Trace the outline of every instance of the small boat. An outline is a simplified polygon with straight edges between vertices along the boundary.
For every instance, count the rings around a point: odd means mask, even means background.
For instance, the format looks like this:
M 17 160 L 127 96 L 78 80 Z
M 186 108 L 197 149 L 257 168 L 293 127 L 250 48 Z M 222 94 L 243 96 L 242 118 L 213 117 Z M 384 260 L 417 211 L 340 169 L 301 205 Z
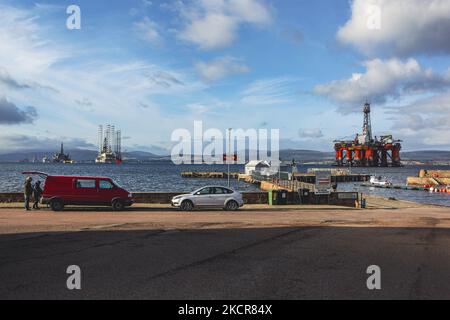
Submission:
M 374 186 L 377 186 L 388 187 L 393 185 L 387 178 L 379 176 L 371 176 L 370 179 L 370 184 Z

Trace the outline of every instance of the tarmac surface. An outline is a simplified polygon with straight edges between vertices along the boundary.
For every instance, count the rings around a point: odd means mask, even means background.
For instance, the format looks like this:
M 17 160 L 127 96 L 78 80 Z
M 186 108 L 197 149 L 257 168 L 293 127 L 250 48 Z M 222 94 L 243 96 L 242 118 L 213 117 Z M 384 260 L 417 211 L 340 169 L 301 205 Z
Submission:
M 282 207 L 251 206 L 239 212 L 199 211 L 188 213 L 173 211 L 163 207 L 143 207 L 117 214 L 104 209 L 99 211 L 71 209 L 60 214 L 45 210 L 26 213 L 22 210 L 13 208 L 0 208 L 0 299 L 432 299 L 450 299 L 450 208 L 417 206 L 402 203 L 397 208 L 391 207 L 362 210 L 334 207 Z M 68 290 L 66 268 L 75 264 L 81 268 L 81 290 Z M 381 267 L 381 290 L 368 290 L 366 283 L 369 276 L 366 272 L 371 264 Z

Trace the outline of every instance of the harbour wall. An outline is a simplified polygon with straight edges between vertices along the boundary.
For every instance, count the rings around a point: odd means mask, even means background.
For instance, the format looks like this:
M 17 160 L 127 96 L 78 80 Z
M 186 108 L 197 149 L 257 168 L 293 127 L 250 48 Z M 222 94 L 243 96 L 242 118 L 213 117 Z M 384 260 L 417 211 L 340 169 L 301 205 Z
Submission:
M 325 205 L 335 205 L 351 207 L 357 207 L 359 203 L 359 197 L 358 193 L 346 192 L 333 193 L 329 196 L 323 195 L 315 195 L 314 193 L 310 193 L 301 197 L 297 192 L 288 192 L 287 204 L 302 204 Z M 182 194 L 178 192 L 137 192 L 132 195 L 136 204 L 170 204 L 173 197 Z M 268 192 L 245 192 L 242 193 L 245 204 L 268 204 L 269 200 Z M 0 203 L 14 203 L 23 202 L 24 198 L 23 193 L 0 193 Z
M 183 193 L 177 192 L 137 192 L 133 194 L 134 203 L 151 204 L 170 204 L 172 198 Z M 264 204 L 268 203 L 268 194 L 265 192 L 245 192 L 247 193 L 242 193 L 245 204 Z M 23 193 L 12 192 L 14 193 L 0 193 L 0 203 L 15 203 L 24 201 L 24 197 Z

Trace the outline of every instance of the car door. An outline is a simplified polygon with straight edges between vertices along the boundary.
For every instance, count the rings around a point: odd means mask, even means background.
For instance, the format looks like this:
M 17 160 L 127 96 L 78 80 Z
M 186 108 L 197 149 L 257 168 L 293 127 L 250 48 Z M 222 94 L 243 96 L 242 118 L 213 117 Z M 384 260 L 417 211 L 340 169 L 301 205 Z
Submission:
M 208 202 L 208 206 L 221 207 L 223 207 L 226 199 L 226 194 L 223 188 L 217 187 L 213 187 L 215 188 L 210 188 L 210 196 Z
M 195 206 L 208 206 L 209 200 L 210 202 L 209 196 L 210 198 L 210 189 L 212 188 L 206 187 L 205 187 L 194 194 L 193 200 Z

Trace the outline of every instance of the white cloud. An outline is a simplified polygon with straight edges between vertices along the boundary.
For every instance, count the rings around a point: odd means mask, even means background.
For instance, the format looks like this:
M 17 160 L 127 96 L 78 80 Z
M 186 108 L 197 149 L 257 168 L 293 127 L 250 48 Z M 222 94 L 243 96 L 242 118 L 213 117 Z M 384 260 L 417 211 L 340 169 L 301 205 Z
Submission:
M 231 57 L 223 57 L 209 62 L 199 61 L 195 65 L 197 72 L 203 81 L 210 83 L 224 78 L 231 75 L 241 74 L 249 72 L 250 68 L 246 65 L 240 62 L 236 59 Z
M 67 52 L 39 38 L 38 34 L 45 32 L 45 27 L 37 23 L 34 16 L 29 12 L 5 6 L 0 5 L 0 41 L 1 45 L 0 56 L 0 66 L 14 66 L 15 73 L 34 75 L 45 70 L 64 58 L 68 56 Z
M 228 9 L 230 13 L 237 16 L 241 20 L 245 22 L 263 25 L 272 22 L 272 17 L 267 6 L 260 1 L 256 0 L 230 0 Z
M 212 106 L 199 103 L 191 103 L 193 104 L 189 104 L 185 107 L 188 109 L 190 113 L 193 113 L 197 115 L 201 115 L 211 111 L 212 107 Z
M 146 144 L 149 138 L 163 140 L 173 127 L 179 127 L 186 121 L 181 117 L 168 119 L 154 97 L 188 95 L 205 87 L 201 82 L 195 80 L 195 76 L 166 66 L 153 65 L 151 62 L 124 58 L 119 62 L 114 58 L 102 57 L 86 60 L 86 55 L 90 53 L 93 58 L 97 52 L 104 52 L 105 48 L 84 47 L 82 42 L 71 43 L 65 38 L 57 38 L 51 31 L 49 20 L 40 18 L 32 9 L 19 9 L 7 6 L 0 6 L 0 85 L 0 94 L 23 110 L 27 106 L 35 106 L 40 117 L 35 121 L 36 125 L 8 126 L 8 134 L 33 136 L 41 132 L 52 139 L 60 136 L 62 131 L 67 136 L 79 137 L 88 141 L 96 141 L 96 126 L 105 121 L 115 124 L 123 130 L 124 134 L 135 137 L 131 143 Z M 7 146 L 3 144 L 0 148 L 3 152 Z M 158 126 L 150 126 L 149 123 L 158 123 Z M 139 107 L 144 103 L 148 108 Z
M 151 7 L 153 5 L 152 1 L 148 0 L 142 0 L 142 2 L 145 8 L 146 7 Z
M 388 52 L 404 56 L 416 53 L 434 54 L 439 53 L 450 53 L 450 1 L 444 0 L 354 0 L 352 4 L 352 15 L 345 25 L 339 29 L 337 37 L 340 42 L 346 44 L 351 44 L 366 54 L 370 55 L 382 52 Z M 367 28 L 371 12 L 367 9 L 372 5 L 377 5 L 381 10 L 381 20 L 380 29 Z
M 140 21 L 135 23 L 134 26 L 140 37 L 142 39 L 154 45 L 159 45 L 161 44 L 163 40 L 158 30 L 158 27 L 156 23 L 148 18 L 149 17 L 145 17 Z
M 375 59 L 362 63 L 366 69 L 365 73 L 355 73 L 348 79 L 340 80 L 336 80 L 326 84 L 318 85 L 314 88 L 315 93 L 319 95 L 325 96 L 338 103 L 343 105 L 341 110 L 345 110 L 349 106 L 351 111 L 353 107 L 359 107 L 364 101 L 368 100 L 374 103 L 384 103 L 389 99 L 395 99 L 401 96 L 425 93 L 436 92 L 450 87 L 450 72 L 444 75 L 436 74 L 430 69 L 425 69 L 414 59 L 409 59 L 405 61 L 397 59 L 383 60 Z
M 322 130 L 318 128 L 313 128 L 311 129 L 300 129 L 299 132 L 299 137 L 303 139 L 315 139 L 324 137 Z
M 192 2 L 188 8 L 180 5 L 177 7 L 182 8 L 182 15 L 186 21 L 186 25 L 179 34 L 179 38 L 192 43 L 200 47 L 201 49 L 208 50 L 226 47 L 234 42 L 238 37 L 237 33 L 241 24 L 246 23 L 259 26 L 270 24 L 273 19 L 268 8 L 261 0 L 199 0 Z
M 212 13 L 200 19 L 192 21 L 180 35 L 181 39 L 197 44 L 201 48 L 207 50 L 225 47 L 235 41 L 237 26 L 236 20 L 232 17 L 222 14 Z
M 450 147 L 450 92 L 446 92 L 438 95 L 421 99 L 399 107 L 390 107 L 386 108 L 393 117 L 393 124 L 392 128 L 396 130 L 401 137 L 408 143 L 417 145 L 421 147 Z
M 241 93 L 241 98 L 240 103 L 244 106 L 269 106 L 267 105 L 285 106 L 294 102 L 298 93 L 299 87 L 297 79 L 289 77 L 279 77 L 279 78 L 259 80 L 252 83 Z

